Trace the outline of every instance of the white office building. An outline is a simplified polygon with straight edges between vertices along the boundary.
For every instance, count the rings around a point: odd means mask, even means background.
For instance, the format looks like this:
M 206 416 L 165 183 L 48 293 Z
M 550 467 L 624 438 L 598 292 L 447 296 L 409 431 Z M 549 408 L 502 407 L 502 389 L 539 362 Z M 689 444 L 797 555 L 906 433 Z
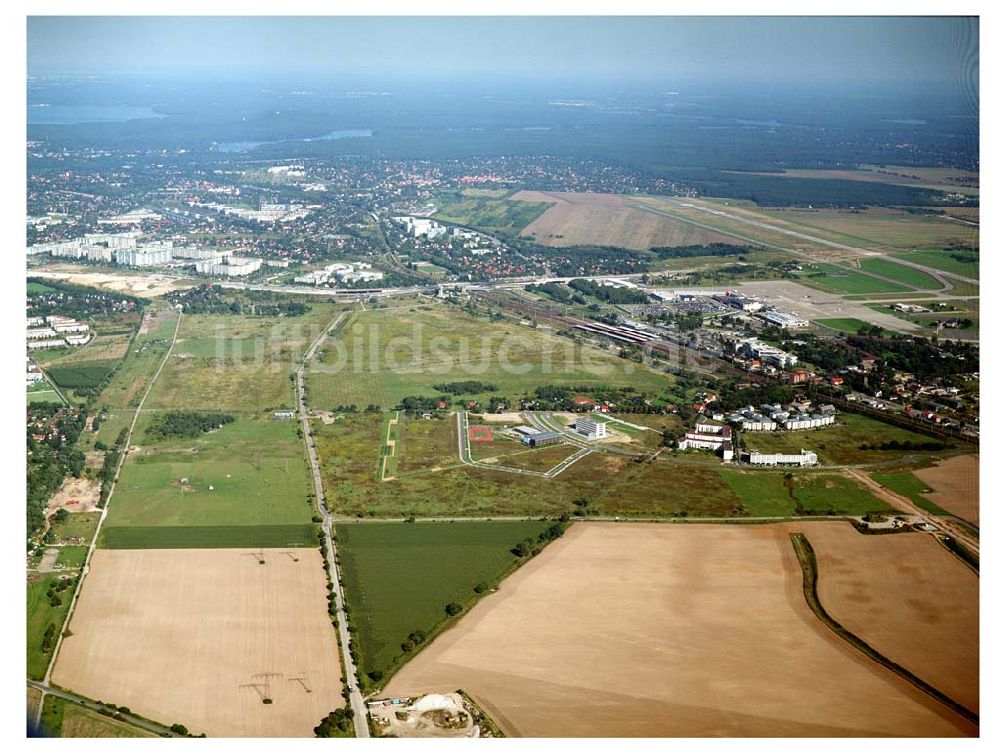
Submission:
M 578 418 L 575 424 L 575 428 L 576 432 L 583 435 L 589 439 L 597 439 L 607 437 L 607 426 L 605 422 L 599 421 L 589 418 Z

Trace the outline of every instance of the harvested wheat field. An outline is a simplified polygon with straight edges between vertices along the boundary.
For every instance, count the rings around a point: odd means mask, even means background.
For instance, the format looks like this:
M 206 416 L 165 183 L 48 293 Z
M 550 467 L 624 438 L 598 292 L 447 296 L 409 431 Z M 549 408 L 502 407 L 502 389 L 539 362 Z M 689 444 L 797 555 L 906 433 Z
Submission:
M 922 532 L 865 537 L 844 523 L 810 524 L 805 531 L 817 555 L 820 600 L 830 615 L 874 648 L 974 712 L 979 710 L 979 597 L 978 576 L 944 548 L 935 538 Z
M 913 472 L 917 477 L 935 491 L 927 495 L 928 499 L 955 515 L 979 526 L 979 455 L 963 455 L 941 461 L 931 467 Z
M 578 524 L 434 642 L 393 678 L 383 693 L 392 696 L 463 689 L 490 711 L 511 736 L 684 736 L 955 736 L 976 734 L 976 728 L 844 643 L 817 620 L 805 603 L 800 570 L 788 535 L 803 524 L 741 526 L 609 524 Z
M 717 243 L 736 244 L 732 238 L 678 220 L 637 209 L 618 195 L 589 193 L 519 191 L 511 199 L 532 202 L 556 203 L 521 231 L 521 236 L 534 238 L 540 244 L 556 247 L 588 245 L 644 250 L 654 247 Z
M 283 549 L 262 550 L 266 564 L 260 565 L 255 552 L 243 549 L 186 549 L 178 550 L 96 550 L 70 625 L 72 635 L 64 640 L 52 678 L 55 684 L 89 697 L 127 706 L 137 713 L 166 724 L 181 723 L 192 732 L 218 736 L 312 736 L 312 730 L 328 712 L 343 705 L 336 638 L 326 610 L 325 573 L 317 550 L 294 550 L 298 563 Z

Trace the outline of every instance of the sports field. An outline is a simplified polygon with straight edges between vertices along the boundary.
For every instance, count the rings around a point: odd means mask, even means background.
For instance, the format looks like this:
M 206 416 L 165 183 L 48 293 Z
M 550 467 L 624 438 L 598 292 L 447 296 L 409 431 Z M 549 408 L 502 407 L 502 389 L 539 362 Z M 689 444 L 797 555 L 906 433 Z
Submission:
M 65 639 L 52 677 L 55 684 L 89 697 L 122 705 L 161 723 L 182 723 L 194 734 L 204 732 L 210 736 L 307 737 L 329 711 L 343 705 L 336 635 L 327 612 L 324 587 L 327 580 L 318 550 L 262 550 L 190 550 L 96 551 L 71 624 L 73 635 Z
M 401 647 L 410 633 L 419 630 L 431 636 L 448 618 L 444 607 L 453 602 L 468 608 L 479 595 L 473 589 L 480 583 L 491 585 L 518 561 L 510 550 L 519 542 L 538 535 L 548 524 L 540 521 L 497 521 L 472 523 L 358 524 L 342 523 L 337 526 L 337 539 L 343 570 L 346 599 L 351 609 L 351 619 L 357 630 L 361 670 L 367 674 L 374 671 L 386 673 L 395 667 L 397 659 L 409 657 Z
M 930 536 L 922 533 L 864 536 L 843 524 L 810 525 L 807 533 L 818 559 L 820 599 L 829 614 L 880 652 L 970 709 L 979 712 L 979 585 L 977 575 Z
M 830 633 L 807 607 L 789 532 L 810 530 L 813 524 L 780 524 L 753 526 L 574 524 L 567 533 L 405 666 L 383 690 L 388 697 L 462 688 L 484 706 L 509 735 L 534 737 L 867 736 L 973 736 L 975 728 L 898 678 L 889 675 Z
M 763 453 L 796 453 L 803 449 L 815 451 L 822 465 L 841 465 L 875 463 L 897 460 L 909 452 L 898 450 L 880 450 L 879 446 L 895 440 L 900 443 L 907 441 L 917 444 L 941 442 L 935 438 L 906 430 L 863 415 L 850 413 L 838 413 L 834 425 L 810 430 L 739 433 L 747 450 L 757 450 Z
M 355 312 L 337 339 L 321 348 L 319 359 L 309 364 L 306 381 L 310 406 L 327 409 L 353 404 L 362 409 L 374 403 L 386 410 L 397 407 L 405 396 L 442 397 L 433 385 L 460 381 L 475 380 L 498 387 L 480 396 L 508 396 L 512 402 L 544 385 L 578 385 L 629 386 L 654 395 L 663 392 L 672 378 L 609 354 L 536 329 L 472 316 L 448 304 L 428 304 L 412 308 Z
M 310 312 L 300 317 L 270 317 L 202 315 L 185 315 L 173 353 L 146 404 L 152 408 L 163 408 L 260 411 L 292 408 L 295 393 L 290 378 L 294 364 L 333 318 L 337 308 L 333 304 L 313 303 Z
M 101 542 L 107 548 L 210 546 L 285 546 L 315 532 L 309 530 L 313 513 L 303 446 L 297 435 L 297 423 L 242 415 L 235 421 L 195 439 L 148 444 L 140 436 L 151 415 L 142 414 L 136 445 L 128 456 L 117 485 Z M 209 543 L 213 534 L 218 535 L 219 544 Z
M 553 204 L 546 211 L 521 231 L 521 236 L 532 237 L 542 245 L 559 247 L 582 246 L 608 246 L 637 250 L 646 250 L 656 247 L 682 246 L 717 243 L 733 244 L 738 242 L 725 235 L 700 228 L 681 221 L 637 209 L 623 198 L 617 195 L 593 193 L 520 191 L 510 199 L 532 203 Z

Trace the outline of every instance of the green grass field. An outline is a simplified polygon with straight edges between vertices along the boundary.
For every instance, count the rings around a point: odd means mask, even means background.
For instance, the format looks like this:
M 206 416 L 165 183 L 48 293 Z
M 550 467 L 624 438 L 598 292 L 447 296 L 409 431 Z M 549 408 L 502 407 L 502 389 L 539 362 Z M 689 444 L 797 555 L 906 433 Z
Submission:
M 58 402 L 62 401 L 59 396 L 52 388 L 45 390 L 28 391 L 26 395 L 28 403 L 49 402 Z
M 93 409 L 98 410 L 107 406 L 110 416 L 98 433 L 87 432 L 81 433 L 79 444 L 82 449 L 92 448 L 95 441 L 99 439 L 108 444 L 113 442 L 121 430 L 128 427 L 138 403 L 169 348 L 177 323 L 178 315 L 172 311 L 160 313 L 152 328 L 146 333 L 138 334 L 110 380 L 101 392 Z
M 938 290 L 943 286 L 930 275 L 908 266 L 903 265 L 881 258 L 866 258 L 860 260 L 859 264 L 864 271 L 873 273 L 890 280 L 921 289 Z
M 546 211 L 553 203 L 534 203 L 505 199 L 503 195 L 491 196 L 470 193 L 468 189 L 461 193 L 447 192 L 434 194 L 434 203 L 439 208 L 433 219 L 456 223 L 487 231 L 509 235 L 516 235 Z
M 899 292 L 907 290 L 904 286 L 893 282 L 866 275 L 843 266 L 828 264 L 809 265 L 803 274 L 803 279 L 832 292 L 846 294 L 873 294 Z
M 978 279 L 980 272 L 978 252 L 963 252 L 958 255 L 967 258 L 975 258 L 975 261 L 959 261 L 956 257 L 956 252 L 941 250 L 921 250 L 900 254 L 901 258 L 932 268 L 947 271 L 973 279 Z
M 59 736 L 63 738 L 148 738 L 157 737 L 154 733 L 114 719 L 80 706 L 71 703 L 67 703 L 64 710 Z
M 60 546 L 57 561 L 57 565 L 62 565 L 63 567 L 77 569 L 81 568 L 86 558 L 90 546 L 85 545 L 81 546 Z
M 164 549 L 187 548 L 246 548 L 285 547 L 300 544 L 304 546 L 318 546 L 318 540 L 315 527 L 310 524 L 287 524 L 281 525 L 169 526 L 107 526 L 102 532 L 100 542 L 102 547 L 108 549 Z
M 833 330 L 849 333 L 855 333 L 863 326 L 867 325 L 867 322 L 863 322 L 857 319 L 851 318 L 833 318 L 829 319 L 817 319 L 813 322 Z
M 459 463 L 457 452 L 457 436 L 454 416 L 441 419 L 415 419 L 407 417 L 401 417 L 403 436 L 396 441 L 397 471 L 403 473 L 450 466 Z
M 346 598 L 357 633 L 361 670 L 389 672 L 404 653 L 400 646 L 411 632 L 419 629 L 430 635 L 447 620 L 445 605 L 455 602 L 467 607 L 477 595 L 473 589 L 478 583 L 492 584 L 518 561 L 510 550 L 521 540 L 538 535 L 547 524 L 543 522 L 497 522 L 466 523 L 366 524 L 341 524 L 337 526 L 337 540 L 342 563 Z
M 542 385 L 583 385 L 630 386 L 654 396 L 663 392 L 673 379 L 610 354 L 574 343 L 566 338 L 527 327 L 472 316 L 451 305 L 429 304 L 414 308 L 354 313 L 336 343 L 325 345 L 307 372 L 307 387 L 310 405 L 321 409 L 353 404 L 361 408 L 374 403 L 386 410 L 397 406 L 405 396 L 441 396 L 432 385 L 474 379 L 498 387 L 482 396 L 507 396 L 513 402 Z
M 931 492 L 931 488 L 911 472 L 896 472 L 894 473 L 871 473 L 871 477 L 880 484 L 895 492 L 908 498 L 921 508 L 935 515 L 948 515 L 948 512 L 928 499 L 924 494 Z
M 47 595 L 50 583 L 56 580 L 55 575 L 39 575 L 27 582 L 27 677 L 39 681 L 43 679 L 51 657 L 52 650 L 43 651 L 42 644 L 45 633 L 50 624 L 54 626 L 56 635 L 58 635 L 68 610 L 75 584 L 57 594 L 62 602 L 60 606 L 52 606 Z
M 93 537 L 101 514 L 96 512 L 70 513 L 63 521 L 53 524 L 49 537 L 52 544 L 71 543 L 89 544 Z
M 302 356 L 310 343 L 332 320 L 337 310 L 333 304 L 315 303 L 307 314 L 300 317 L 277 318 L 269 317 L 207 315 L 185 315 L 173 354 L 147 401 L 149 407 L 161 408 L 261 411 L 292 408 L 294 402 L 294 389 L 290 378 L 294 365 Z
M 303 446 L 297 434 L 297 423 L 237 415 L 236 421 L 192 440 L 173 440 L 151 445 L 144 442 L 143 433 L 152 415 L 142 414 L 135 438 L 140 450 L 128 456 L 116 488 L 102 541 L 104 547 L 138 546 L 140 541 L 149 541 L 158 546 L 207 546 L 214 535 L 226 546 L 253 546 L 263 541 L 251 538 L 255 531 L 298 534 L 304 526 L 308 528 L 313 514 Z M 162 541 L 155 538 L 158 528 L 177 527 L 175 531 L 165 532 Z M 192 538 L 183 539 L 186 528 Z M 240 531 L 226 529 L 243 526 Z
M 871 510 L 883 510 L 889 508 L 861 485 L 848 478 L 827 472 L 816 473 L 797 470 L 792 471 L 794 497 L 790 496 L 784 470 L 750 470 L 746 471 L 722 470 L 722 477 L 742 501 L 750 516 L 792 516 L 799 513 L 799 507 L 805 514 L 830 515 L 859 515 Z
M 912 432 L 859 414 L 839 413 L 834 425 L 811 430 L 739 433 L 746 450 L 757 450 L 763 453 L 796 453 L 801 449 L 815 451 L 822 465 L 839 465 L 873 463 L 896 460 L 906 455 L 907 451 L 877 450 L 877 446 L 890 441 L 924 443 L 938 442 L 936 438 Z M 861 449 L 864 444 L 868 449 Z

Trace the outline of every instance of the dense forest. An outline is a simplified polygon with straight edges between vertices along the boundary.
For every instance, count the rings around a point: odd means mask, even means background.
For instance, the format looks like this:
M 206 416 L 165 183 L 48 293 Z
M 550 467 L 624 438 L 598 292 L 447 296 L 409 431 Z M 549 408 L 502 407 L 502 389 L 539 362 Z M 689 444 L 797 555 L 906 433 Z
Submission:
M 228 414 L 179 411 L 170 411 L 156 415 L 146 430 L 146 437 L 152 440 L 163 440 L 173 438 L 193 438 L 203 433 L 210 432 L 235 421 L 234 417 Z

